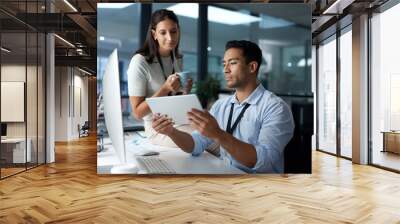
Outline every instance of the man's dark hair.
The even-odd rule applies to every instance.
[[[262,52],[258,45],[252,42],[245,40],[231,40],[226,43],[225,50],[226,51],[231,48],[237,48],[242,50],[242,53],[246,61],[246,63],[249,63],[253,61],[256,61],[258,65],[256,71],[257,74],[261,65],[262,59]]]

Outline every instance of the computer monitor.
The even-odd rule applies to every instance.
[[[108,134],[110,138],[114,149],[121,163],[120,165],[115,166],[111,169],[111,173],[136,173],[138,168],[134,165],[127,163],[126,155],[126,151],[124,142],[123,127],[122,117],[120,89],[120,85],[118,63],[118,56],[117,49],[114,49],[108,59],[103,77],[103,95],[104,117],[107,130]]]
[[[1,137],[6,137],[7,135],[7,124],[5,123],[1,123]]]

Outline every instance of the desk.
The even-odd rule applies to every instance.
[[[398,131],[385,131],[380,133],[383,133],[383,148],[382,152],[390,152],[400,154],[400,132]]]
[[[12,163],[20,163],[31,162],[31,139],[27,138],[26,142],[28,143],[27,146],[26,153],[25,150],[25,138],[7,138],[5,139],[1,139],[2,150],[2,157],[6,159],[7,162]],[[5,158],[3,155],[7,156],[7,154],[11,154],[12,154],[12,162],[11,159],[11,155],[9,159]],[[27,158],[27,161],[24,160]]]
[[[207,152],[202,153],[199,157],[195,157],[185,152],[178,148],[156,146],[151,144],[145,139],[141,137],[136,133],[132,133],[132,135],[125,137],[125,143],[127,155],[127,162],[130,164],[138,164],[136,163],[134,152],[142,147],[148,149],[159,152],[158,157],[166,162],[169,166],[175,170],[177,174],[245,174],[245,172],[224,162],[224,161]],[[97,170],[98,174],[109,174],[112,167],[121,163],[120,162],[116,155],[115,151],[111,144],[109,139],[104,139],[104,151],[97,153]],[[143,170],[139,170],[138,174],[145,174]]]

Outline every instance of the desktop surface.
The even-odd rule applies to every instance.
[[[135,152],[144,148],[148,150],[159,152],[159,155],[153,156],[163,161],[178,174],[244,174],[245,172],[228,164],[224,161],[207,152],[202,153],[201,155],[195,157],[185,152],[178,148],[168,147],[164,147],[150,144],[148,141],[139,134],[133,132],[125,136],[125,140],[127,157],[127,164],[136,164],[139,168],[138,174],[147,174],[146,170],[141,169],[136,159]],[[98,174],[110,174],[113,166],[120,164],[115,152],[109,139],[104,139],[104,151],[97,153],[97,170]]]

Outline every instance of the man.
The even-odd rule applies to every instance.
[[[210,145],[215,142],[220,144],[220,158],[248,173],[283,173],[284,148],[293,135],[294,124],[291,112],[288,106],[283,100],[267,90],[258,82],[257,77],[262,58],[261,50],[257,45],[249,41],[242,40],[240,41],[229,41],[226,46],[223,62],[225,79],[227,83],[227,87],[235,89],[235,95],[218,100],[212,107],[210,112],[193,109],[188,114],[189,121],[195,130],[192,134],[182,132],[173,127],[173,121],[166,116],[154,115],[152,127],[158,132],[169,136],[182,150],[195,156],[199,155]]]

